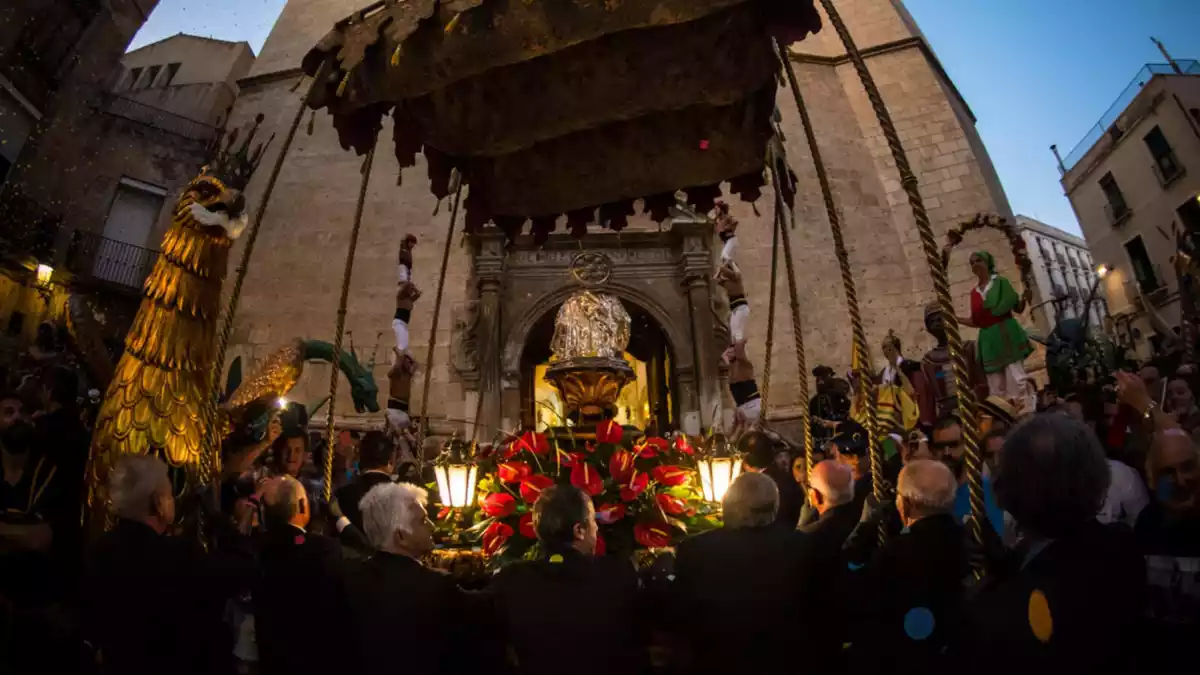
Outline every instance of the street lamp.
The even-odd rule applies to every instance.
[[[1096,274],[1099,279],[1104,279],[1109,272],[1109,270],[1106,265],[1102,264],[1096,268]]]
[[[697,469],[700,477],[704,500],[720,505],[729,488],[742,471],[742,458],[733,445],[721,434],[715,434],[704,443],[697,456]]]
[[[477,480],[477,467],[474,460],[475,446],[455,437],[446,444],[434,464],[435,475],[441,504],[456,509],[471,508],[475,503]]]

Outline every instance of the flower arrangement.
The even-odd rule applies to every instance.
[[[685,436],[679,435],[672,440],[644,436],[635,439],[617,422],[608,419],[597,426],[594,441],[527,431],[479,459],[478,507],[456,533],[446,508],[438,515],[439,529],[461,544],[478,543],[493,566],[536,555],[538,551],[531,510],[541,492],[553,484],[573,484],[592,497],[599,529],[597,554],[631,555],[636,549],[669,547],[688,534],[720,527],[717,508],[704,501],[691,466],[694,449]]]

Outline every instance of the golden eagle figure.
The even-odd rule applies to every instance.
[[[237,131],[232,132],[224,149],[217,142],[214,159],[184,189],[175,207],[172,222],[162,242],[161,253],[145,283],[142,302],[125,341],[124,352],[114,370],[96,420],[88,467],[89,507],[93,517],[107,512],[107,473],[120,455],[158,453],[171,466],[182,469],[190,484],[195,486],[203,464],[217,460],[202,457],[202,439],[212,421],[203,419],[206,397],[213,397],[215,335],[224,276],[231,245],[247,225],[243,192],[267,145],[250,148],[263,117],[259,115],[244,142],[236,151]]]

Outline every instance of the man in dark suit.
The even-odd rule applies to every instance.
[[[262,672],[266,675],[297,675],[305,673],[324,675],[340,667],[341,657],[334,641],[314,640],[309,628],[325,618],[334,616],[341,606],[341,584],[342,550],[338,541],[306,530],[312,514],[305,487],[295,478],[286,476],[270,480],[263,490],[265,528],[260,543],[261,580],[253,593],[256,635]]]
[[[774,441],[763,431],[752,431],[742,436],[738,442],[738,448],[744,458],[744,466],[747,471],[763,473],[775,482],[779,495],[779,506],[776,518],[777,523],[793,529],[797,528],[804,499],[803,491],[793,478],[790,469],[790,457],[783,467],[779,465],[777,450]]]
[[[84,604],[86,634],[98,650],[103,672],[122,675],[199,674],[223,672],[232,667],[230,637],[221,620],[226,600],[244,591],[253,573],[252,559],[235,555],[206,554],[194,539],[165,535],[175,516],[175,505],[165,463],[153,456],[127,456],[120,459],[110,474],[110,497],[119,518],[116,528],[100,537],[92,551]]]
[[[579,489],[565,484],[544,489],[534,506],[533,524],[544,554],[540,560],[512,564],[499,572],[492,585],[497,612],[507,641],[517,658],[517,672],[523,675],[556,675],[567,672],[579,675],[639,674],[645,672],[648,662],[645,646],[646,631],[640,627],[646,617],[639,605],[638,579],[631,563],[618,557],[594,557],[598,530],[591,499]]]
[[[1022,422],[1007,435],[995,483],[998,505],[1014,517],[1023,538],[1010,560],[991,559],[985,586],[968,606],[963,672],[984,673],[1044,673],[1065,672],[1119,674],[1150,672],[1145,664],[1156,656],[1153,639],[1139,638],[1146,601],[1146,564],[1128,528],[1102,525],[1095,518],[1106,496],[1110,474],[1104,452],[1090,427],[1061,415],[1042,414]]]
[[[724,499],[724,527],[686,540],[678,547],[675,574],[676,596],[675,600],[676,622],[691,646],[694,673],[768,673],[811,652],[804,619],[813,617],[804,568],[804,534],[774,524],[780,499],[774,481],[760,473],[744,473],[734,481]]]
[[[469,672],[472,652],[477,649],[470,621],[479,614],[451,578],[423,566],[420,559],[433,550],[432,525],[425,512],[426,491],[409,484],[385,482],[373,487],[360,502],[365,535],[376,552],[368,560],[348,565],[345,576],[346,607],[339,634],[347,640],[341,646],[346,661],[335,671],[371,675],[399,672],[415,675]]]
[[[963,531],[952,515],[957,485],[955,477],[944,464],[931,460],[913,460],[900,471],[897,489],[897,509],[904,529],[885,543],[868,565],[857,571],[848,600],[857,618],[852,650],[854,672],[939,673],[947,669],[944,652],[957,636],[964,583],[970,572]]]
[[[383,431],[369,431],[362,438],[359,448],[359,468],[360,474],[349,483],[339,488],[334,494],[342,513],[353,525],[361,530],[363,526],[359,502],[374,486],[391,481],[394,468],[394,446]]]

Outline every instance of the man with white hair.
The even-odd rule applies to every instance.
[[[166,534],[175,517],[175,504],[166,464],[155,456],[124,455],[109,473],[109,495],[119,522],[96,542],[90,560],[84,607],[87,638],[99,648],[106,672],[141,675],[169,672],[184,675],[217,672],[230,665],[231,645],[221,620],[226,600],[241,592],[248,582],[253,562],[236,554],[207,555],[193,537],[171,537]]]
[[[963,583],[970,573],[963,530],[953,515],[957,485],[956,477],[944,463],[931,460],[913,460],[903,467],[898,477],[896,505],[904,529],[901,534],[890,538],[867,566],[856,573],[850,605],[859,613],[856,633],[862,638],[853,642],[852,657],[857,671],[918,673],[941,672],[945,665],[944,650],[956,636],[961,617]]]
[[[723,501],[724,527],[687,539],[679,545],[676,558],[675,612],[689,628],[681,637],[691,643],[695,673],[766,673],[778,671],[780,664],[793,662],[797,654],[811,653],[811,626],[803,622],[815,616],[807,590],[810,574],[805,561],[804,535],[793,528],[775,524],[780,495],[773,479],[761,473],[742,473],[730,487]],[[729,626],[734,617],[753,620],[753,625],[737,632],[736,639],[730,639]]]
[[[347,615],[344,629],[339,633],[351,639],[351,658],[357,662],[351,670],[366,675],[395,672],[399,668],[414,675],[465,672],[463,657],[471,642],[465,624],[473,614],[464,595],[449,577],[424,567],[420,559],[433,550],[432,526],[425,509],[426,491],[409,484],[387,482],[372,487],[359,503],[366,537],[377,551],[371,558],[350,567],[346,574]]]

